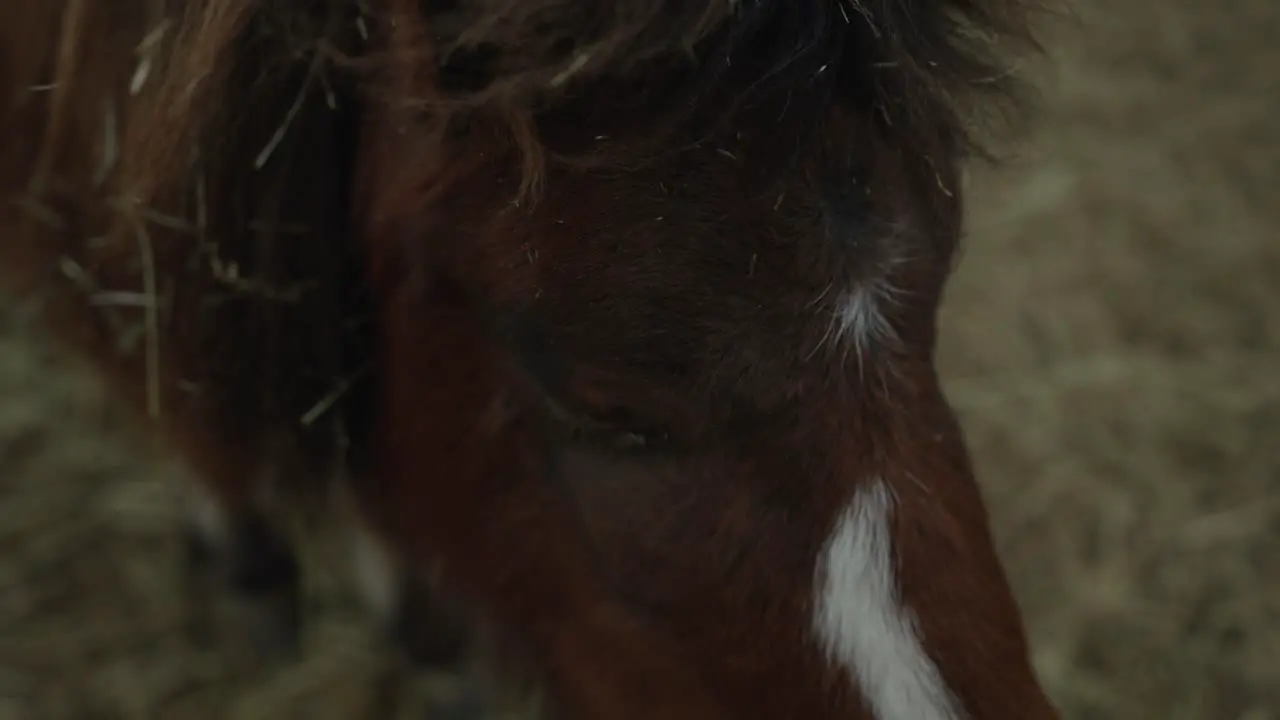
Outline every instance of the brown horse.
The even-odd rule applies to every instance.
[[[359,510],[359,570],[398,635],[431,660],[451,660],[481,636],[537,672],[562,716],[592,718],[1054,719],[1031,668],[1020,618],[995,553],[960,431],[933,368],[936,313],[961,230],[960,165],[972,153],[971,118],[1008,98],[1002,40],[1027,41],[1025,9],[1017,0],[334,0],[277,4],[254,0],[9,0],[0,10],[0,194],[0,276],[71,346],[93,360],[198,474],[189,526],[193,551],[281,629],[296,627],[298,571],[288,544],[267,519],[281,498],[322,496],[336,474]]]

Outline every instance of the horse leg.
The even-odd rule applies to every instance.
[[[466,606],[439,584],[432,575],[399,560],[382,540],[363,523],[357,523],[354,538],[354,570],[361,593],[393,653],[398,673],[428,672],[447,675],[449,691],[431,699],[428,717],[452,720],[481,720],[502,715],[500,708],[529,694],[529,684],[509,657],[501,656],[498,642],[467,610]]]
[[[218,493],[217,482],[191,481],[186,484],[179,531],[182,542],[182,578],[197,630],[217,612],[212,598],[224,599],[233,621],[258,654],[273,658],[295,657],[300,648],[302,592],[300,564],[289,542],[257,507]]]
[[[413,571],[400,561],[374,532],[362,524],[357,523],[352,544],[354,573],[361,596],[389,644],[404,665],[426,669],[456,668],[465,660],[468,642],[468,626],[461,607],[441,592],[440,588],[423,573]]]

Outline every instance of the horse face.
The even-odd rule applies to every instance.
[[[826,717],[860,708],[833,656],[821,607],[858,601],[837,585],[823,590],[833,533],[853,496],[885,476],[966,471],[959,439],[932,377],[932,322],[955,236],[954,213],[938,177],[916,173],[885,146],[823,143],[837,154],[811,153],[783,172],[743,168],[740,157],[765,146],[765,138],[737,139],[726,147],[693,147],[626,173],[551,168],[538,203],[508,206],[502,191],[513,187],[500,162],[475,168],[427,207],[388,224],[401,232],[378,244],[397,259],[381,264],[406,288],[394,332],[416,336],[396,358],[419,392],[397,386],[407,415],[433,413],[431,401],[475,412],[450,412],[445,466],[465,466],[487,488],[471,498],[473,512],[489,512],[519,496],[527,500],[519,523],[504,535],[542,559],[519,565],[510,556],[493,558],[490,577],[467,558],[473,593],[539,585],[547,614],[511,598],[505,611],[543,629],[542,643],[563,683],[580,688],[603,681],[581,668],[644,666],[643,673],[618,670],[606,695],[636,714],[691,706],[693,695],[717,712]],[[948,447],[957,469],[924,468],[900,457],[926,438],[930,449]],[[684,688],[660,706],[647,690],[659,679]],[[434,534],[428,556],[471,553]],[[572,548],[573,559],[546,559],[551,547]],[[402,438],[419,446],[437,442],[418,432]],[[396,504],[441,503],[425,496]],[[576,615],[550,605],[580,606]]]

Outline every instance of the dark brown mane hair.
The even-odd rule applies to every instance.
[[[692,90],[706,92],[735,65],[753,80],[749,92],[810,82],[821,68],[829,93],[872,98],[896,119],[910,117],[913,112],[945,112],[948,120],[958,120],[974,107],[973,100],[1014,99],[1018,87],[1007,50],[1036,47],[1029,23],[1031,5],[1025,0],[743,0],[619,0],[609,3],[586,3],[561,0],[484,0],[469,2],[413,2],[411,16],[394,18],[396,22],[421,23],[422,46],[404,49],[424,52],[438,70],[431,88],[422,88],[415,99],[434,111],[484,107],[539,108],[596,81],[619,83],[643,73],[673,81],[664,85],[650,79],[642,90],[646,104],[655,102],[669,112],[689,112],[698,101]],[[679,108],[663,107],[684,100]]]
[[[526,159],[523,192],[534,186],[544,154],[581,165],[635,160],[649,148],[658,147],[669,130],[694,122],[708,128],[754,101],[785,93],[788,104],[821,106],[836,97],[845,97],[903,135],[945,134],[958,151],[986,153],[985,134],[994,120],[1007,130],[1025,107],[1026,91],[1014,70],[1018,50],[1038,50],[1029,22],[1033,6],[1026,0],[621,0],[602,4],[555,0],[422,1],[401,3],[400,13],[381,19],[399,28],[403,41],[390,43],[388,62],[429,70],[414,74],[414,82],[393,88],[395,102],[413,107],[437,127],[464,124],[479,115],[504,116]],[[581,115],[586,104],[634,108],[647,125],[629,132],[621,158],[611,143],[548,149],[540,126],[554,126],[555,108],[567,104]],[[787,128],[802,137],[808,128]]]
[[[445,132],[482,116],[504,119],[525,155],[525,190],[535,185],[544,154],[540,115],[577,96],[598,104],[605,97],[644,108],[649,127],[630,141],[653,147],[664,130],[694,118],[700,121],[780,88],[803,89],[811,102],[849,96],[901,133],[953,134],[958,150],[981,150],[986,119],[1011,120],[1023,106],[1012,50],[1036,48],[1028,23],[1032,0],[611,0],[394,0],[380,4],[340,0],[285,5],[254,0],[155,0],[149,3],[148,70],[153,78],[137,102],[120,149],[122,190],[140,203],[190,170],[191,143],[215,144],[225,124],[254,111],[263,93],[279,93],[278,81],[229,85],[237,67],[252,66],[265,76],[289,68],[303,69],[301,81],[330,96],[392,66],[401,81],[370,91],[415,112],[424,129]],[[91,16],[104,12],[84,0],[48,3],[48,16],[59,19],[59,60],[52,73],[51,118],[45,144],[56,145],[66,105],[74,101],[76,59],[84,62],[109,38],[84,36]],[[602,147],[552,150],[561,160],[591,162]],[[716,89],[727,74],[745,82],[746,92],[730,98]],[[369,37],[387,40],[384,48],[370,49]]]

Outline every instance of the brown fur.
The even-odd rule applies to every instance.
[[[0,164],[0,268],[19,296],[40,298],[51,328],[96,362],[184,453],[227,506],[254,513],[265,465],[292,490],[315,491],[334,461],[346,466],[367,517],[413,567],[433,570],[542,671],[564,713],[598,718],[869,717],[860,697],[808,640],[814,559],[839,509],[867,478],[882,477],[899,496],[894,535],[903,593],[947,682],[973,718],[1053,718],[1031,670],[1016,609],[995,555],[964,447],[933,370],[935,313],[961,228],[958,165],[978,144],[972,119],[1009,99],[1001,42],[1027,42],[1024,5],[1013,0],[703,0],[383,0],[360,5],[332,0],[282,7],[253,0],[134,0],[110,8],[83,0],[25,0],[0,7],[0,105],[6,134]],[[886,323],[853,344],[830,336],[830,302],[845,288],[890,287],[877,301]],[[149,45],[151,72],[134,95],[140,42],[164,22],[170,29]],[[147,308],[125,307],[103,290],[140,293]]]

